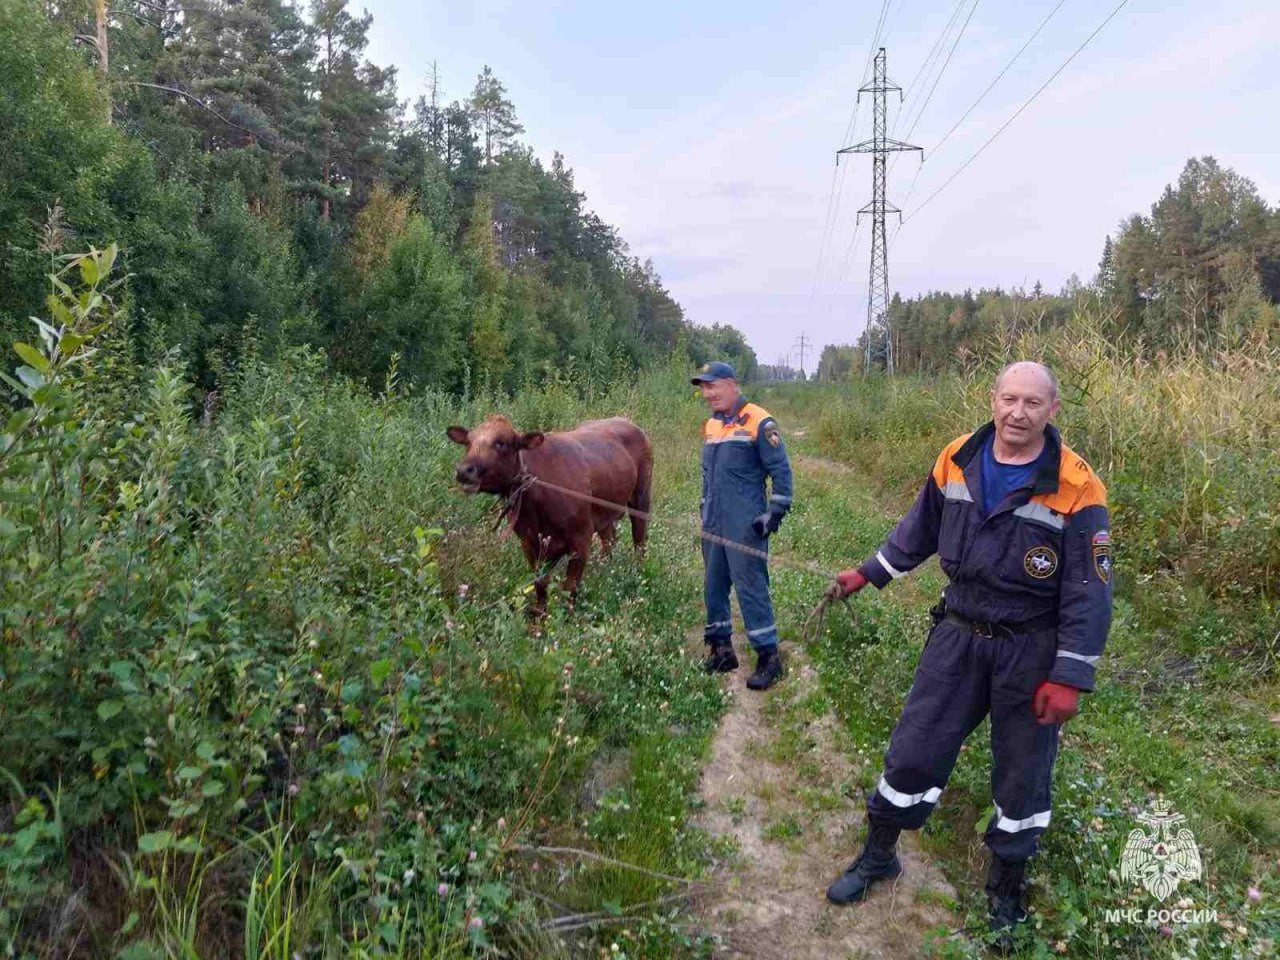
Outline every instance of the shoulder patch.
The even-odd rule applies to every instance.
[[[781,442],[780,432],[777,422],[771,418],[767,418],[762,425],[762,431],[765,438],[770,445],[777,448]]]
[[[1095,570],[1100,580],[1105,583],[1109,583],[1112,572],[1113,564],[1111,549],[1111,541],[1109,530],[1099,530],[1092,536],[1092,553]]]

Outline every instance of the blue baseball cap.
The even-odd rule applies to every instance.
[[[732,366],[723,362],[715,361],[703,365],[698,374],[691,379],[693,385],[724,379],[736,379],[736,374]]]

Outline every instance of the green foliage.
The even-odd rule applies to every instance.
[[[103,187],[120,152],[120,139],[104,122],[104,100],[91,72],[83,67],[65,39],[49,27],[36,3],[23,1],[0,5],[0,85],[6,93],[0,100],[0,163],[5,172],[0,181],[0,254],[6,267],[0,271],[0,333],[19,335],[17,321],[38,310],[50,252],[59,253],[70,232],[90,232],[110,216]],[[60,208],[59,226],[52,236],[41,236],[39,229],[54,206]]]
[[[1209,157],[1189,159],[1176,185],[1168,186],[1148,217],[1134,216],[1122,223],[1114,244],[1106,250],[1099,284],[1115,311],[1114,328],[1157,349],[1229,348],[1238,346],[1251,331],[1269,327],[1273,336],[1280,324],[1274,304],[1280,299],[1277,267],[1280,263],[1280,211],[1272,210],[1261,198],[1253,183]]]
[[[339,370],[376,386],[398,352],[404,380],[418,390],[514,389],[570,367],[604,382],[666,358],[684,339],[692,360],[723,354],[749,375],[755,360],[738,331],[690,327],[652,268],[633,259],[617,233],[589,211],[559,153],[548,170],[516,138],[522,131],[502,83],[487,65],[466,102],[419,99],[411,122],[399,115],[393,72],[365,59],[371,16],[354,16],[345,0],[317,0],[304,12],[280,0],[254,0],[181,11],[123,0],[106,23],[110,55],[105,86],[76,46],[75,35],[95,35],[94,10],[86,3],[40,7],[35,0],[12,0],[0,14],[0,155],[8,175],[0,186],[0,241],[8,268],[0,273],[0,332],[21,337],[28,316],[39,313],[47,260],[71,242],[120,245],[134,361],[177,347],[193,380],[204,392],[225,388],[244,364],[303,342],[323,350]],[[408,225],[411,211],[421,214],[429,228]]]
[[[392,243],[388,260],[372,277],[360,311],[352,318],[348,331],[338,338],[335,352],[341,369],[368,373],[371,379],[386,373],[393,351],[401,356],[401,372],[412,382],[456,389],[462,385],[466,352],[465,325],[466,300],[461,271],[426,219],[417,214],[409,219],[403,233]]]
[[[170,360],[148,371],[130,362],[125,318],[110,299],[114,249],[64,261],[35,343],[21,342],[0,449],[0,750],[12,787],[0,799],[0,902],[11,953],[39,955],[87,928],[94,940],[128,956],[464,956],[520,948],[541,956],[537,900],[516,896],[511,882],[539,889],[543,876],[515,848],[568,829],[621,864],[566,866],[584,905],[603,890],[621,908],[668,892],[636,868],[694,873],[701,848],[683,829],[706,737],[722,704],[717,687],[684,651],[684,627],[696,617],[693,575],[665,576],[688,551],[678,534],[656,539],[646,561],[620,556],[593,573],[576,614],[558,613],[534,635],[525,623],[528,577],[518,551],[488,535],[482,507],[447,484],[456,451],[443,434],[450,422],[475,422],[481,409],[432,391],[408,397],[391,373],[380,401],[323,372],[323,359],[304,349],[269,362],[249,355],[234,370],[216,417],[193,421],[182,367]],[[688,399],[682,361],[640,390],[619,381],[608,395],[567,380],[511,402],[517,419],[550,426],[625,407],[677,437],[671,397]],[[597,750],[635,751],[634,812],[578,810],[576,783]],[[631,930],[638,942],[672,944],[684,935],[640,909]],[[425,220],[415,217],[406,233],[431,239]],[[72,878],[92,869],[92,881],[74,897]]]

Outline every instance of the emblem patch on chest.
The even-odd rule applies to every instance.
[[[1058,568],[1059,562],[1058,556],[1054,550],[1047,546],[1037,546],[1028,551],[1024,558],[1024,568],[1029,575],[1037,579],[1046,579],[1053,575]]]

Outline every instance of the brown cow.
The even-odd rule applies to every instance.
[[[598,534],[606,555],[616,540],[616,525],[624,511],[601,506],[526,479],[531,476],[555,485],[647,513],[651,503],[652,450],[644,431],[625,418],[588,421],[568,432],[517,432],[508,418],[494,413],[471,431],[459,426],[448,427],[448,438],[468,448],[456,469],[456,480],[467,493],[485,492],[507,498],[511,528],[519,536],[527,561],[535,571],[544,566],[548,573],[536,579],[536,613],[545,613],[549,573],[563,556],[569,557],[564,585],[573,603],[589,555],[593,533]],[[647,537],[647,519],[632,514],[631,523],[634,546],[642,552]]]

